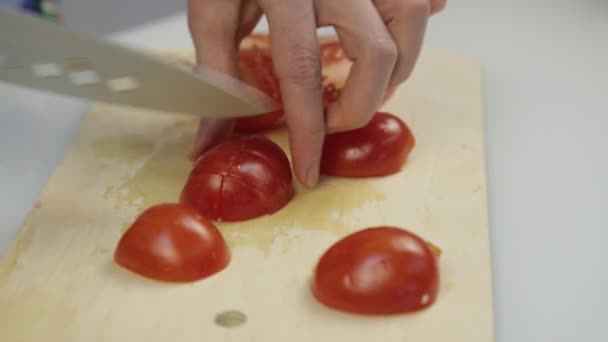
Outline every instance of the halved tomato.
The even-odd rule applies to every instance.
[[[334,133],[327,136],[324,143],[320,168],[322,174],[343,177],[366,177],[383,176],[398,172],[404,164],[415,144],[415,139],[410,129],[399,117],[383,112],[378,112],[366,126],[351,131]]]
[[[150,207],[140,214],[121,238],[116,248],[114,256],[116,263],[131,271],[148,278],[170,282],[186,282],[198,280],[208,277],[224,269],[230,261],[230,252],[221,234],[213,224],[192,208],[179,204],[160,204]]]
[[[268,95],[282,105],[282,100],[279,81],[274,72],[272,61],[272,56],[269,36],[265,34],[252,34],[242,41],[239,52],[239,69],[242,80]],[[334,38],[322,38],[320,42],[320,57],[322,69],[322,82],[323,90],[322,99],[325,106],[337,101],[345,84],[352,62],[347,59],[338,40]],[[235,131],[243,133],[259,132],[279,125],[283,116],[283,110],[244,118],[236,120]],[[384,103],[392,96],[392,90],[386,92]]]
[[[383,315],[413,312],[427,308],[435,302],[439,291],[439,276],[438,257],[435,253],[437,249],[412,232],[396,227],[381,226],[364,229],[347,236],[330,247],[321,257],[314,272],[311,288],[314,297],[321,303],[331,308],[350,313],[369,315]]]
[[[182,191],[181,202],[194,208],[210,219],[220,221],[240,221],[274,213],[287,204],[295,195],[291,170],[288,158],[280,147],[270,140],[263,136],[244,136],[230,139],[211,148],[198,159]]]

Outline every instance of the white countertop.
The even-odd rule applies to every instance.
[[[428,32],[426,47],[456,50],[479,58],[484,66],[485,99],[490,218],[493,256],[497,341],[608,342],[608,314],[603,311],[608,305],[608,253],[606,249],[608,238],[608,90],[608,1],[504,1],[460,0],[449,2],[447,10],[433,18]],[[0,84],[0,253],[5,251],[62,153],[85,110],[82,102],[16,89]],[[183,14],[150,23],[113,36],[120,42],[141,47],[191,48]]]

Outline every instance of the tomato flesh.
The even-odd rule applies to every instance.
[[[202,155],[197,161],[184,187],[180,199],[181,203],[189,205],[210,219],[220,221],[242,221],[273,213],[285,206],[295,195],[291,170],[288,158],[280,147],[270,140],[263,136],[246,136],[233,138],[215,146]]]
[[[383,315],[413,312],[428,308],[436,301],[439,287],[439,275],[438,260],[432,248],[422,238],[402,228],[384,226],[368,228],[354,233],[337,242],[324,253],[316,266],[311,287],[314,297],[321,303],[333,309],[349,313],[369,315]]]
[[[273,98],[279,105],[283,105],[279,81],[274,72],[269,36],[265,34],[251,34],[243,40],[239,49],[239,70],[242,80]],[[333,38],[325,38],[320,43],[320,59],[322,71],[322,101],[325,106],[337,101],[345,84],[352,64],[346,56],[339,41]],[[283,110],[237,119],[234,130],[239,133],[249,133],[263,131],[278,126],[284,115]],[[383,99],[383,104],[392,96],[394,89],[388,89]]]
[[[384,176],[398,172],[405,163],[415,144],[415,139],[409,127],[399,118],[391,114],[379,111],[366,126],[350,131],[334,133],[326,136],[323,149],[320,169],[322,174],[343,177],[367,177]]]
[[[263,114],[240,118],[236,120],[235,125],[235,132],[242,133],[253,133],[273,128],[273,127],[277,126],[278,122],[283,118],[284,114],[283,109]]]
[[[230,261],[230,252],[222,236],[216,227],[208,220],[191,208],[178,204],[159,204],[146,209],[132,224],[121,238],[115,250],[114,257],[116,263],[129,270],[147,278],[170,282],[188,282],[202,279],[210,276],[224,269]]]
[[[277,103],[282,104],[280,88],[278,80],[274,73],[273,68],[269,36],[260,34],[253,34],[244,39],[239,50],[239,71],[242,80],[274,99]],[[276,126],[283,116],[283,111],[279,110],[273,112],[237,119],[235,125],[235,131],[241,133],[248,133],[262,131]]]
[[[282,100],[279,81],[274,72],[269,35],[253,34],[244,39],[239,50],[239,70],[242,80],[268,95],[282,106]],[[345,57],[340,44],[337,40],[328,40],[320,44],[321,62],[323,71],[323,91],[322,98],[324,106],[336,101],[346,80],[347,70],[351,63]],[[277,126],[283,117],[283,109],[273,112],[237,119],[235,126],[235,131],[241,133],[259,132]],[[335,67],[338,71],[333,71]]]

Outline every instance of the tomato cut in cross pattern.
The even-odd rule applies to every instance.
[[[281,148],[266,137],[257,135],[253,136],[236,137],[214,146],[199,158],[191,172],[181,194],[181,202],[194,208],[209,219],[220,221],[242,221],[274,213],[286,205],[295,195],[291,170],[288,158]]]

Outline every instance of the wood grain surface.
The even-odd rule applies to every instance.
[[[210,278],[189,284],[169,284],[151,281],[125,271],[113,263],[112,254],[120,236],[136,216],[150,204],[176,201],[192,164],[186,158],[196,127],[197,118],[148,112],[99,104],[93,106],[41,195],[39,208],[33,208],[11,248],[0,264],[0,342],[117,342],[136,341],[221,342],[234,341],[277,342],[344,341],[489,342],[494,337],[485,169],[484,130],[480,63],[459,54],[425,51],[410,81],[399,89],[383,109],[400,116],[409,124],[418,142],[402,172],[388,177],[358,180],[323,178],[319,187],[310,191],[298,187],[297,198],[276,214],[245,222],[218,224],[233,251],[230,267]],[[314,264],[326,248],[350,232],[378,224],[405,227],[441,247],[441,288],[436,304],[420,313],[383,317],[363,317],[333,311],[317,303],[308,290]],[[285,130],[279,129],[267,134],[288,151]]]

